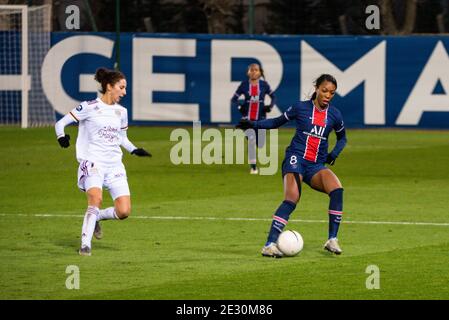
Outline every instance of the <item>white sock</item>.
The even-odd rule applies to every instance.
[[[104,220],[106,220],[119,219],[115,212],[115,208],[113,207],[109,207],[103,210],[99,210],[99,213],[97,217],[97,221]]]
[[[96,207],[92,206],[88,206],[84,219],[82,228],[81,245],[83,246],[87,246],[91,249],[91,242],[93,234],[95,228],[95,224],[97,220],[97,217],[99,213],[99,209]]]

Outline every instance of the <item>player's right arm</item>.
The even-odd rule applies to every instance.
[[[80,122],[78,121],[83,120],[87,117],[86,106],[87,106],[84,102],[77,107],[72,110],[66,115],[58,121],[56,122],[55,126],[55,130],[58,142],[62,148],[67,148],[70,144],[70,135],[65,134],[64,130],[65,126],[69,125],[75,122]]]
[[[256,121],[250,121],[246,119],[242,119],[236,127],[245,130],[250,128],[257,129],[273,129],[278,128],[291,120],[295,119],[297,112],[297,106],[295,105],[289,107],[286,112],[285,112],[280,116],[276,118],[262,120]]]
[[[245,103],[242,105],[239,104],[239,100],[238,100],[241,95],[244,95],[244,91],[243,87],[244,83],[243,81],[239,86],[231,99],[231,108],[237,108],[243,116],[245,116],[247,112],[247,110],[245,110]]]

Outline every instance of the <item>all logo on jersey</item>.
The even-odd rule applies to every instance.
[[[258,95],[256,96],[251,96],[250,99],[250,103],[255,103],[259,102],[259,97]]]
[[[82,111],[83,108],[82,105],[80,105],[76,107],[76,109],[78,112]]]
[[[321,127],[321,126],[314,125],[311,131],[311,134],[318,135],[316,136],[320,136],[322,137],[324,135],[325,127]]]

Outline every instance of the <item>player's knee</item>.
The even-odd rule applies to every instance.
[[[129,217],[131,213],[131,206],[129,205],[124,205],[126,206],[121,206],[117,208],[116,209],[116,213],[120,220],[123,220]]]

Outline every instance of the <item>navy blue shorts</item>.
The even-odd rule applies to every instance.
[[[328,168],[322,163],[315,163],[308,161],[304,159],[300,156],[296,154],[292,153],[287,153],[285,158],[282,164],[282,178],[288,173],[298,173],[303,177],[303,181],[309,185],[312,178],[319,171]]]

